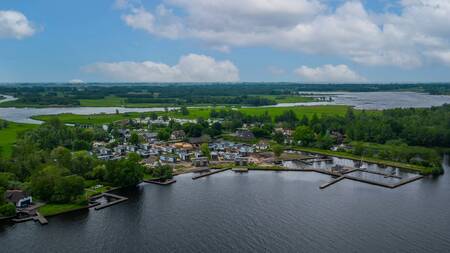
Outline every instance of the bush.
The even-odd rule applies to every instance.
[[[13,203],[8,203],[0,206],[0,216],[7,217],[14,216],[16,213],[16,208]]]

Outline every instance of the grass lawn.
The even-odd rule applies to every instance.
[[[262,95],[258,97],[261,97],[271,99],[277,102],[278,103],[293,103],[312,102],[316,101],[316,99],[312,97],[308,97],[297,95]]]
[[[87,207],[86,203],[75,203],[61,204],[49,203],[39,208],[39,212],[44,216],[51,216],[68,212]]]
[[[113,107],[120,106],[124,105],[126,99],[114,96],[108,96],[102,99],[80,99],[80,104],[81,106],[90,107]]]
[[[53,118],[59,118],[62,122],[66,123],[77,124],[105,124],[120,120],[139,117],[139,113],[129,113],[125,114],[104,114],[82,115],[71,114],[49,115],[44,115],[31,117],[34,119],[44,121],[48,121]]]
[[[31,124],[22,124],[18,123],[8,122],[8,127],[3,129],[0,129],[0,151],[5,157],[9,157],[11,155],[12,151],[12,147],[15,143],[17,138],[17,135],[21,132],[32,129],[37,127],[37,125]]]

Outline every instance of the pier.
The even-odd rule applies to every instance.
[[[95,210],[99,210],[115,205],[123,202],[127,200],[128,200],[128,198],[109,193],[104,193],[100,195],[95,197],[95,199],[97,199],[103,197],[116,199],[113,201],[98,205],[94,207]]]
[[[36,216],[33,217],[33,220],[37,221],[42,225],[46,225],[48,224],[48,220],[38,212],[36,212]]]
[[[209,176],[215,174],[220,173],[231,169],[229,168],[224,168],[226,169],[221,169],[214,171],[213,171],[206,173],[196,176],[192,177],[193,180],[197,180],[197,179]]]
[[[170,185],[176,182],[176,180],[172,179],[163,181],[155,180],[144,180],[142,181],[148,183],[152,184],[161,185],[165,186]]]
[[[245,173],[249,171],[249,169],[247,168],[233,168],[232,171],[238,173]]]
[[[343,176],[339,177],[325,184],[320,186],[319,188],[321,189],[325,189],[325,188],[330,186],[346,178],[344,177],[346,176]]]

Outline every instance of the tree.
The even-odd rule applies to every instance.
[[[284,151],[284,150],[283,146],[279,145],[273,145],[272,148],[272,150],[277,158],[281,156],[281,155]]]
[[[275,141],[279,144],[283,144],[284,142],[284,138],[285,140],[283,133],[281,131],[277,131],[273,134],[272,139]]]
[[[182,106],[180,109],[182,115],[187,116],[185,115],[189,115],[189,111],[186,106]]]
[[[315,136],[313,131],[310,127],[306,126],[298,126],[295,131],[294,134],[294,140],[304,146],[308,146],[310,144],[315,140]]]
[[[102,165],[98,165],[95,167],[94,168],[92,172],[92,176],[93,178],[98,180],[103,181],[105,180],[106,173],[107,173],[106,167],[103,163]]]
[[[64,172],[62,169],[54,166],[48,166],[31,176],[31,188],[32,194],[36,196],[39,200],[47,201],[51,200],[54,193],[56,183],[61,177]]]
[[[139,162],[139,155],[134,153],[130,153],[126,159],[115,161],[108,161],[106,164],[106,173],[105,177],[106,181],[112,183],[113,185],[122,187],[131,186],[135,185],[142,181],[144,173],[144,168]]]
[[[165,129],[160,129],[158,132],[157,136],[159,140],[164,141],[165,141],[169,140],[171,133],[170,134],[170,129],[164,128]]]
[[[84,176],[88,173],[91,172],[94,166],[94,159],[89,154],[87,151],[79,151],[74,153],[72,157],[70,171],[74,174],[82,176]]]
[[[139,143],[139,137],[137,133],[133,131],[131,134],[130,139],[130,143],[134,145],[138,145]]]
[[[209,159],[211,159],[211,153],[208,143],[203,143],[200,148],[201,151],[203,155],[207,157]]]
[[[167,165],[160,165],[152,169],[152,175],[153,177],[161,180],[162,181],[168,180],[173,178],[173,171],[171,166]]]
[[[54,163],[58,166],[66,168],[70,168],[71,166],[72,155],[69,149],[60,146],[52,150],[50,157]]]
[[[57,202],[64,203],[68,203],[73,201],[84,193],[84,178],[76,175],[69,175],[71,176],[62,177],[57,180],[54,187],[54,193],[52,197],[52,201]]]

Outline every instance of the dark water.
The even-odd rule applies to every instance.
[[[49,219],[49,225],[42,226],[32,222],[8,226],[0,226],[0,252],[219,252],[450,252],[450,173],[436,179],[425,179],[391,190],[356,182],[344,180],[324,190],[319,190],[319,185],[330,180],[329,176],[312,173],[288,172],[251,172],[247,174],[239,174],[230,171],[193,181],[190,174],[177,177],[178,183],[168,187],[143,184],[135,189],[119,192],[131,198],[127,202],[99,211],[91,210]]]

